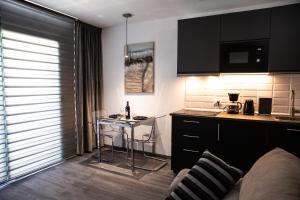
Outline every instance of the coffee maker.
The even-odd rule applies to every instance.
[[[239,102],[238,101],[239,93],[228,93],[229,99],[231,101],[226,107],[227,113],[230,114],[238,114],[242,107],[242,104]]]

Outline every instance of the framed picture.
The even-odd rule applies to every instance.
[[[127,47],[127,55],[125,58],[125,93],[154,93],[154,42],[144,42],[146,43],[129,44]]]

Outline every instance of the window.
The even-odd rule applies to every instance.
[[[10,0],[0,1],[1,9],[1,55],[0,78],[0,184],[7,181],[18,178],[60,162],[65,158],[75,154],[75,115],[74,82],[74,20],[56,15],[32,6],[26,3],[15,2]]]
[[[6,137],[7,135],[5,129],[4,110],[4,106],[3,87],[3,70],[2,65],[3,61],[2,44],[2,34],[0,34],[0,184],[4,183],[7,179],[7,146],[6,142],[7,142]],[[0,17],[0,21],[1,23],[1,19]],[[0,27],[1,29],[1,25],[0,23]]]

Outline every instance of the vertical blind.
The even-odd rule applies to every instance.
[[[75,120],[74,85],[74,20],[63,16],[58,15],[20,1],[4,0],[0,2],[1,7],[2,60],[2,69],[3,74],[0,92],[0,98],[4,98],[0,107],[0,120],[0,131],[4,130],[4,139],[0,139],[1,151],[3,145],[4,159],[0,167],[3,167],[3,175],[8,180],[15,179],[62,161],[62,160],[75,154]],[[0,169],[0,181],[1,179],[1,168]]]
[[[7,143],[6,137],[7,135],[5,129],[4,110],[4,106],[3,87],[3,75],[2,77],[3,71],[3,67],[2,63],[3,59],[2,54],[3,56],[2,49],[2,35],[0,32],[0,184],[4,183],[7,179],[7,148],[6,141]],[[1,15],[0,17],[0,31],[1,29]]]

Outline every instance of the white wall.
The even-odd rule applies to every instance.
[[[156,153],[167,155],[171,155],[171,118],[168,114],[184,107],[184,93],[185,86],[183,78],[178,78],[176,74],[177,68],[177,20],[172,19],[163,20],[141,23],[129,24],[128,29],[128,43],[135,43],[153,41],[155,42],[155,92],[152,94],[139,94],[131,95],[125,94],[124,87],[124,55],[125,33],[125,27],[121,26],[106,28],[103,29],[102,39],[103,45],[104,100],[104,108],[107,113],[120,113],[120,109],[125,107],[126,100],[130,102],[131,112],[137,115],[155,116],[168,115],[165,117],[157,120],[157,134],[158,138],[156,149]]]

